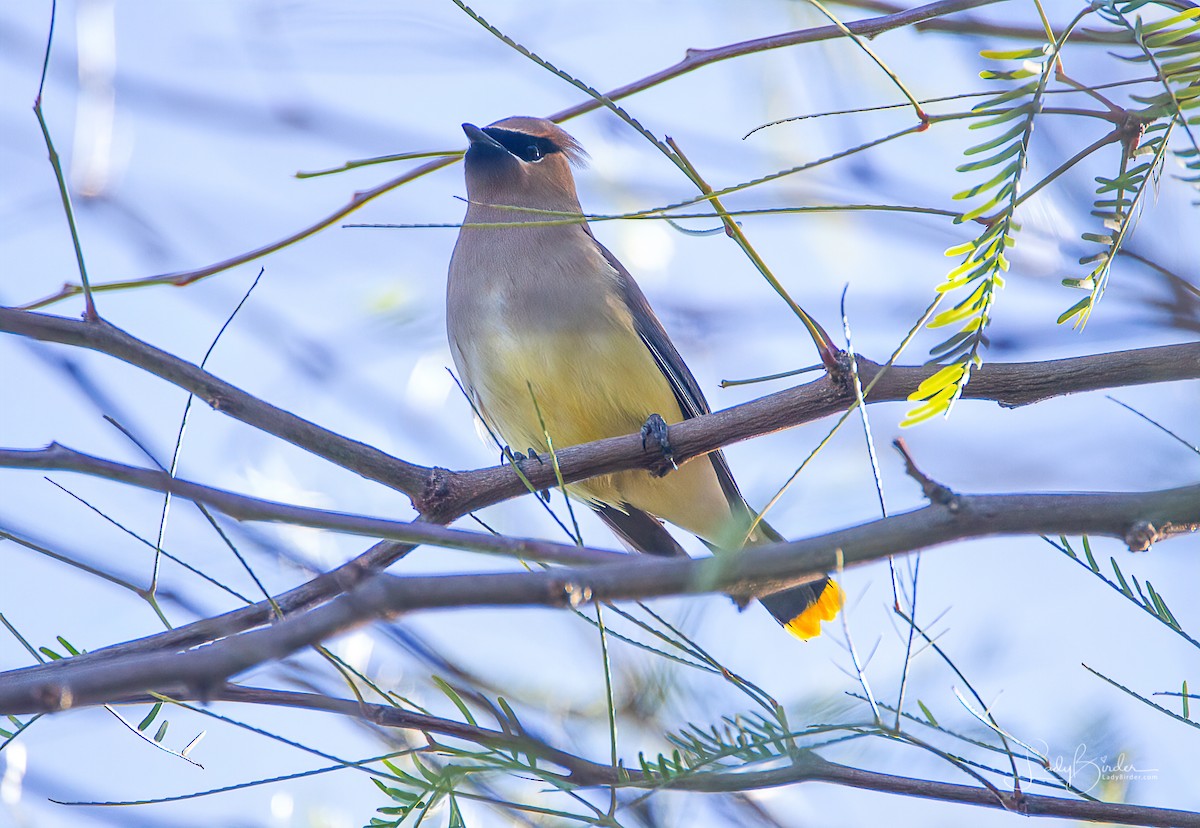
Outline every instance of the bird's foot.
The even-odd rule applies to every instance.
[[[662,456],[662,462],[649,470],[653,475],[659,477],[665,476],[669,472],[678,468],[674,458],[674,451],[669,441],[668,426],[665,421],[658,413],[650,415],[641,428],[642,447],[644,451],[648,446],[648,442],[652,441],[657,444]]]
[[[535,448],[528,448],[526,452],[514,451],[509,446],[505,446],[502,451],[501,462],[510,461],[520,470],[523,470],[523,465],[528,461],[536,460],[539,465],[543,465],[544,461]],[[543,489],[536,492],[537,496],[548,503],[550,499],[550,493],[548,489]]]

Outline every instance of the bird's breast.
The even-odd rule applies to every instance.
[[[485,416],[511,446],[518,449],[560,447],[636,432],[651,413],[659,413],[671,423],[682,419],[671,389],[636,332],[614,309],[601,303],[572,318],[559,318],[554,325],[526,309],[509,317],[494,319],[470,336],[462,348],[465,365],[460,366]]]

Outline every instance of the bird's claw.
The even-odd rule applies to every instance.
[[[536,460],[539,465],[543,465],[544,461],[537,451],[533,447],[528,448],[526,452],[514,451],[509,446],[505,446],[502,451],[501,461],[510,461],[519,469],[527,460]],[[544,501],[548,503],[550,499],[550,493],[548,489],[543,489],[536,492],[536,495]]]
[[[661,453],[663,462],[657,467],[650,469],[654,475],[660,477],[678,468],[674,458],[674,451],[669,440],[668,425],[659,414],[655,413],[650,415],[641,428],[642,448],[646,450],[650,441],[656,443]]]

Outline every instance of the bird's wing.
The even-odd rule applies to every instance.
[[[624,299],[633,317],[635,328],[669,382],[685,419],[709,413],[710,409],[697,382],[671,341],[633,278],[611,252],[596,242],[602,254],[618,275]],[[806,639],[819,635],[822,621],[831,620],[836,616],[844,601],[841,587],[827,577],[758,598],[768,611],[795,636]],[[655,531],[646,536],[642,530],[651,529],[647,521],[669,538],[669,533],[651,516],[633,508],[627,516],[609,507],[610,514],[601,516],[619,536],[638,545],[658,536]],[[740,493],[722,452],[714,451],[708,455],[723,491],[735,515],[741,514],[748,522],[754,514]],[[759,521],[757,530],[758,538],[750,543],[777,542],[785,539],[764,521]],[[641,549],[659,554],[671,554],[675,550],[668,546],[664,548]]]
[[[635,551],[648,554],[672,557],[687,557],[687,553],[662,524],[649,513],[627,505],[623,508],[596,502],[590,504],[593,510],[627,547]]]
[[[609,250],[597,241],[597,246],[609,265],[616,271],[624,300],[632,316],[636,331],[653,356],[654,360],[668,381],[685,420],[711,412],[702,391],[690,370],[668,336],[633,277]],[[722,452],[714,451],[708,455],[722,489],[734,512],[749,511]]]

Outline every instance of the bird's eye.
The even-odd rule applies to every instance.
[[[531,144],[526,147],[524,152],[521,154],[523,159],[528,162],[535,162],[539,161],[543,158],[543,154],[537,144]]]

